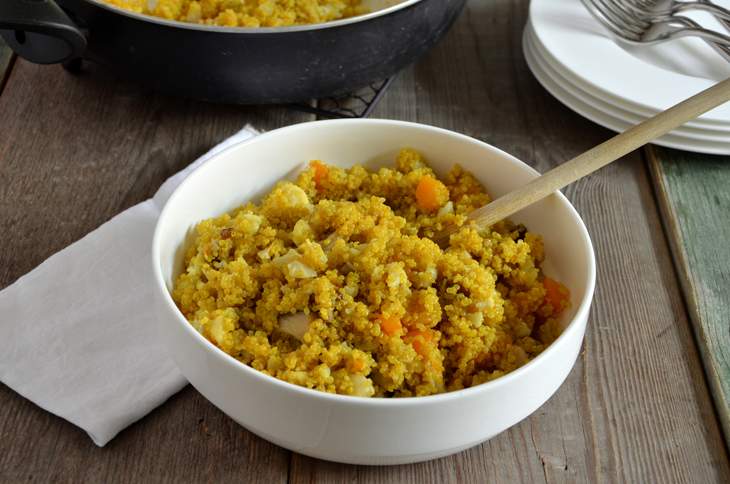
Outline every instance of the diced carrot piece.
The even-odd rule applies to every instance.
[[[396,317],[390,316],[388,317],[382,316],[378,319],[382,330],[385,334],[389,336],[393,336],[396,332],[402,328],[401,321]]]
[[[314,172],[313,178],[317,189],[321,188],[322,181],[326,178],[329,172],[329,168],[325,164],[318,160],[310,161],[310,166]]]
[[[423,337],[426,341],[432,341],[433,339],[433,332],[428,330],[423,330],[415,329],[415,328],[408,331],[407,336],[409,338]]]
[[[357,372],[361,372],[365,367],[365,362],[361,359],[353,359],[351,362],[351,367],[352,371]]]
[[[424,175],[419,181],[415,194],[418,207],[425,212],[432,212],[440,208],[447,201],[449,196],[447,187],[440,181],[429,175]]]
[[[555,280],[545,276],[543,283],[546,291],[545,298],[545,304],[552,306],[554,312],[560,312],[567,307],[569,298],[569,291],[565,286]]]
[[[425,357],[429,349],[432,345],[433,339],[433,331],[422,331],[417,329],[413,329],[408,332],[407,337],[414,349],[418,354]]]
[[[427,351],[429,345],[422,340],[424,339],[419,338],[412,340],[412,345],[414,349],[419,355],[424,356],[426,355]]]

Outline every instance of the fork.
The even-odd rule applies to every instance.
[[[642,26],[646,28],[647,23],[662,21],[674,24],[679,24],[692,29],[702,29],[702,26],[693,20],[687,17],[679,15],[669,15],[665,13],[657,13],[647,10],[648,5],[655,5],[657,0],[614,0],[608,3],[604,0],[598,0],[607,6],[612,8],[613,13],[622,16],[622,19],[630,24],[636,29],[640,30]],[[730,62],[730,46],[710,39],[704,38],[705,42],[727,61]],[[721,22],[726,23],[721,18]],[[722,34],[715,33],[717,36]]]
[[[726,30],[730,31],[730,10],[715,4],[710,0],[683,1],[675,0],[633,0],[633,3],[638,5],[647,10],[659,15],[670,16],[680,12],[695,10],[708,12],[717,18],[720,23]]]
[[[708,42],[724,58],[730,62],[730,37],[704,28],[689,18],[679,15],[657,17],[628,1],[592,0],[582,0],[583,4],[595,18],[615,36],[630,43],[648,45],[659,43],[682,37],[697,36]]]
[[[707,12],[724,21],[730,21],[730,11],[720,6],[713,3],[709,0],[688,1],[672,0],[624,0],[628,3],[632,3],[654,14],[662,16],[672,16],[685,11],[697,10]]]
[[[726,30],[730,31],[730,20],[727,20],[719,19],[720,22]],[[700,2],[701,3],[714,5],[711,0],[699,0]]]

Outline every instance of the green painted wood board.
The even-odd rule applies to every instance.
[[[719,419],[723,427],[726,441],[730,447],[730,157],[712,156],[652,147],[647,150],[649,163],[655,183],[656,192],[689,312]]]

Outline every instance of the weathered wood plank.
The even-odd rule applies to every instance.
[[[648,179],[639,152],[569,187],[565,192],[582,214],[593,240],[598,261],[598,286],[584,349],[572,374],[554,397],[528,419],[486,443],[456,456],[425,463],[388,468],[340,466],[292,454],[292,483],[473,482],[726,482],[730,477],[727,458],[702,373],[700,359],[694,344]],[[499,0],[488,2],[472,2],[447,39],[420,63],[399,77],[373,116],[424,122],[466,133],[509,151],[543,171],[607,139],[611,134],[575,115],[549,96],[531,76],[521,55],[520,36],[526,17],[527,1]]]
[[[122,210],[149,197],[165,179],[249,122],[263,130],[306,120],[311,116],[275,108],[263,109],[205,104],[153,95],[142,88],[123,82],[91,65],[78,76],[70,75],[58,66],[39,66],[18,60],[0,99],[0,248],[0,288],[4,286]],[[86,434],[70,424],[41,410],[0,384],[0,482],[36,481],[91,482],[286,482],[290,453],[253,435],[236,424],[189,387],[147,417],[128,428],[103,449],[96,448]]]
[[[0,93],[2,93],[4,85],[13,63],[14,58],[14,54],[10,48],[5,44],[4,40],[0,36]]]
[[[730,158],[702,155],[650,146],[647,153],[657,196],[669,240],[696,338],[702,354],[706,376],[714,397],[716,410],[723,427],[726,441],[730,446],[730,243]]]

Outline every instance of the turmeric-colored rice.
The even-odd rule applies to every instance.
[[[394,167],[371,172],[359,165],[346,170],[315,161],[292,182],[281,182],[259,204],[249,203],[219,217],[198,223],[194,242],[186,251],[184,272],[176,279],[172,297],[192,326],[219,348],[249,366],[285,381],[326,392],[369,397],[422,396],[473,386],[499,377],[527,363],[555,339],[562,331],[556,316],[569,305],[567,288],[541,273],[544,250],[541,237],[506,220],[481,233],[465,221],[467,213],[491,201],[479,181],[457,165],[440,181],[419,153],[407,148],[399,153]],[[445,249],[430,240],[448,228],[457,228]]]
[[[366,9],[361,6],[361,0],[102,0],[107,3],[129,11],[167,19],[199,24],[233,27],[277,27],[319,23],[345,18],[365,13]]]

